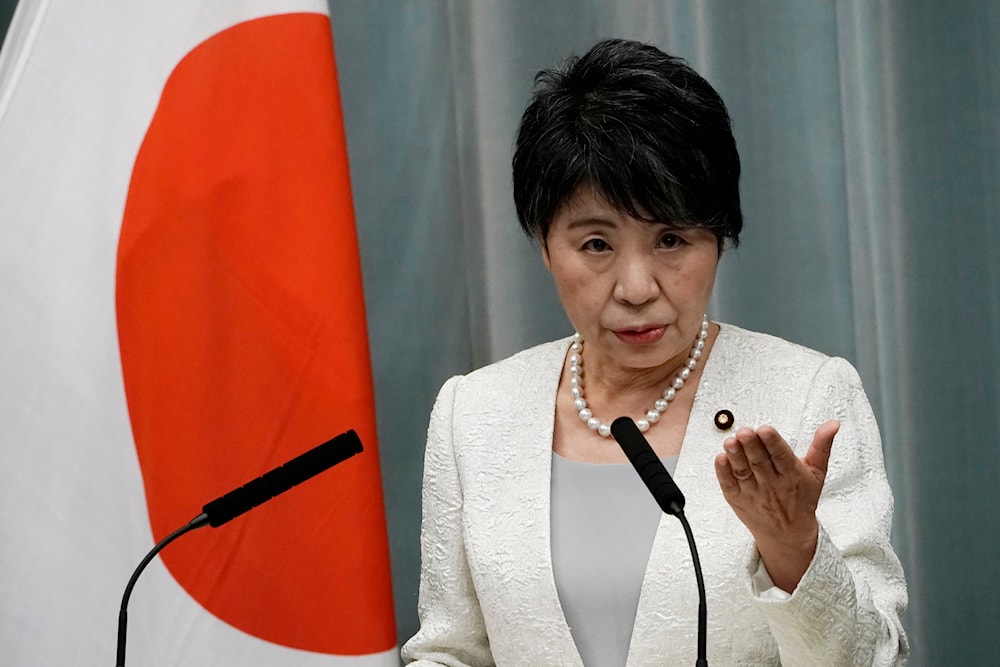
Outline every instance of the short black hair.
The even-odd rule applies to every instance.
[[[737,246],[742,225],[739,191],[740,162],[726,106],[714,88],[681,59],[667,54],[654,46],[630,40],[612,39],[597,43],[583,57],[571,57],[560,68],[542,70],[536,75],[534,94],[520,121],[513,160],[513,190],[518,219],[525,234],[544,242],[553,218],[582,185],[590,185],[613,206],[637,218],[674,227],[698,227],[712,230],[722,247],[724,239]]]

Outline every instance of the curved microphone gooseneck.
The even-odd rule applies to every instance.
[[[349,430],[279,466],[246,484],[204,505],[200,514],[159,542],[142,560],[133,573],[125,589],[120,609],[118,626],[116,667],[125,667],[125,656],[128,601],[138,578],[148,564],[164,547],[186,533],[206,525],[216,528],[316,475],[362,451],[363,447],[355,431]]]
[[[125,656],[127,621],[127,609],[129,598],[139,576],[152,559],[167,545],[182,535],[190,531],[203,526],[207,524],[207,517],[206,513],[201,513],[198,517],[171,533],[157,544],[142,560],[133,573],[125,589],[120,609],[118,626],[116,667],[125,667]]]
[[[611,433],[663,511],[678,518],[685,532],[692,557],[699,595],[698,622],[698,655],[695,667],[708,667],[706,654],[707,634],[706,628],[707,624],[706,597],[702,571],[692,531],[683,511],[685,500],[683,495],[632,419],[628,417],[620,417],[610,424]]]

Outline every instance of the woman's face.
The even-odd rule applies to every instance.
[[[616,209],[595,194],[592,188],[584,187],[557,213],[542,244],[543,260],[553,276],[565,312],[584,340],[588,368],[600,367],[612,372],[651,370],[662,366],[667,373],[685,360],[696,337],[712,291],[720,254],[716,237],[712,232],[698,229],[669,230],[665,225],[646,222]]]

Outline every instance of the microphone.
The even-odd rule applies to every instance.
[[[633,420],[628,417],[618,417],[610,426],[611,433],[662,510],[666,513],[677,517],[681,523],[686,535],[693,562],[699,594],[698,623],[698,655],[695,667],[708,667],[706,654],[707,638],[707,618],[705,589],[701,567],[692,531],[683,511],[685,499],[682,493]]]
[[[634,422],[629,417],[620,417],[613,422],[610,428],[613,436],[649,490],[660,507],[666,514],[682,517],[685,498]]]
[[[353,429],[348,431],[294,458],[236,489],[204,505],[201,513],[157,543],[143,559],[133,573],[126,587],[120,609],[119,618],[116,667],[125,667],[125,655],[128,600],[139,576],[151,560],[167,545],[187,532],[208,525],[216,528],[341,462],[363,451],[362,443]]]
[[[204,505],[202,509],[209,525],[216,528],[316,475],[362,451],[362,444],[354,431],[350,430],[298,456],[240,487]]]

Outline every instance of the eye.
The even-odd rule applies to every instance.
[[[610,250],[610,246],[604,239],[598,238],[590,238],[583,245],[583,249],[593,252],[605,252]]]
[[[675,233],[669,232],[662,236],[659,241],[659,245],[664,248],[671,249],[679,247],[685,243],[684,239],[679,236]]]

